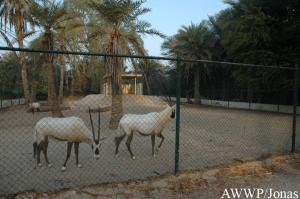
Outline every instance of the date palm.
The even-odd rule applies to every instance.
[[[29,7],[30,7],[30,2],[27,0],[4,0],[0,1],[0,7],[1,21],[2,21],[1,25],[4,30],[6,30],[8,24],[10,28],[13,27],[16,34],[16,36],[19,48],[24,48],[24,39],[26,35],[27,31],[27,27],[26,26],[28,22],[32,25],[33,25],[33,21],[31,15]],[[24,52],[20,52],[18,58],[19,64],[21,68],[21,73],[23,89],[25,99],[27,103],[30,101],[30,92],[28,83],[27,72],[27,67],[25,61],[25,57]]]
[[[142,7],[146,0],[133,1],[135,0],[103,0],[101,3],[94,1],[88,4],[94,9],[96,15],[102,19],[102,24],[99,25],[95,35],[101,35],[102,37],[101,45],[105,49],[107,53],[114,54],[132,54],[145,55],[145,52],[142,39],[141,38],[141,34],[145,34],[163,36],[161,33],[151,28],[151,24],[147,22],[139,20],[139,17],[144,14],[150,12],[150,9]],[[106,63],[108,67],[106,69],[107,75],[109,76],[112,87],[112,113],[110,123],[110,128],[114,129],[117,128],[119,121],[123,114],[122,94],[121,77],[122,69],[124,65],[124,58],[108,58]]]
[[[41,1],[33,1],[31,8],[34,20],[37,24],[42,30],[42,45],[44,49],[49,50],[54,50],[54,38],[55,30],[59,28],[66,14],[66,11],[64,7],[61,3],[49,0],[45,0]],[[53,55],[49,54],[45,54],[44,67],[48,72],[48,102],[51,107],[52,114],[55,116],[63,116],[60,109],[59,100],[57,95],[56,82],[55,68],[53,63],[54,59]]]
[[[208,60],[212,58],[212,51],[214,48],[216,43],[216,39],[214,33],[210,29],[208,23],[205,21],[199,24],[192,24],[188,26],[184,26],[178,31],[176,35],[168,39],[163,43],[162,48],[165,52],[165,54],[173,57],[178,56],[190,59],[208,59]],[[204,63],[204,67],[199,67],[201,66],[195,64],[189,65],[189,67],[185,67],[187,71],[194,69],[194,97],[196,103],[201,103],[200,90],[200,78],[203,77],[203,78],[208,77],[210,72],[208,67]]]

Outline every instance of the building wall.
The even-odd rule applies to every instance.
[[[126,83],[128,84],[123,83],[122,86],[123,95],[124,94],[135,94],[135,84],[133,83]],[[111,95],[112,91],[111,93],[111,85],[107,83],[104,83],[103,86],[103,93],[106,95]],[[136,86],[136,94],[139,95],[143,95],[143,84],[141,83],[137,83]]]

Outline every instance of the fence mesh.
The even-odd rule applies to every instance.
[[[39,103],[40,107],[33,111],[25,102],[22,91],[21,73],[8,69],[7,81],[11,81],[9,77],[16,76],[14,82],[1,82],[2,90],[0,120],[0,194],[4,195],[31,190],[38,191],[50,191],[98,183],[140,179],[151,176],[157,176],[174,171],[175,157],[175,142],[176,124],[171,112],[165,111],[176,103],[177,82],[176,63],[160,62],[147,59],[133,59],[125,63],[122,78],[122,102],[123,112],[128,118],[123,121],[121,128],[110,129],[112,112],[121,102],[112,100],[113,75],[109,73],[105,58],[74,55],[64,55],[66,62],[62,71],[60,63],[54,61],[55,86],[58,94],[62,84],[63,96],[60,106],[64,118],[51,119],[52,115],[49,101],[48,71],[43,65],[28,69],[29,85],[34,95],[31,100]],[[180,127],[180,148],[179,171],[201,168],[239,161],[251,160],[265,157],[273,154],[290,152],[291,147],[293,100],[293,70],[267,68],[248,68],[244,66],[231,66],[219,64],[192,64],[183,61],[180,66],[182,77],[180,101],[181,112]],[[100,158],[96,161],[93,156],[95,152],[91,147],[91,141],[86,141],[81,133],[86,126],[88,134],[92,132],[89,109],[97,138],[99,109],[101,107],[100,120],[100,138],[107,138],[101,142]],[[36,138],[35,131],[42,137],[49,137],[48,158],[52,166],[48,166],[41,151],[41,168],[34,157],[33,144]],[[123,139],[119,147],[119,154],[115,156],[115,138],[121,136],[131,124],[133,136],[131,147],[135,160],[131,157],[126,144],[129,135]],[[89,142],[79,144],[79,162],[82,168],[76,164],[75,145],[74,143],[65,171],[61,171],[67,155],[67,138],[75,143],[80,141]],[[156,150],[162,139],[159,133],[161,129],[165,141],[153,157],[151,136],[146,136],[152,126],[158,134],[155,139]],[[298,133],[296,141],[298,151],[300,138]],[[1,68],[5,70],[5,60],[1,61]],[[36,53],[28,53],[28,57],[33,54],[42,56]],[[284,75],[286,82],[280,82]],[[34,129],[39,124],[38,132]],[[64,79],[60,78],[63,71]],[[15,66],[17,71],[20,66]]]

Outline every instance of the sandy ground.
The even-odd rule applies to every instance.
[[[266,191],[268,198],[271,188],[273,193],[287,194],[290,192],[296,193],[300,198],[300,155],[294,154],[295,155],[275,156],[263,161],[255,161],[243,163],[239,163],[197,171],[187,172],[183,172],[176,176],[168,174],[161,177],[154,177],[144,180],[105,184],[94,185],[73,189],[56,192],[40,193],[23,193],[16,196],[16,199],[32,198],[33,199],[50,199],[54,198],[61,199],[65,199],[70,198],[75,199],[79,198],[88,199],[139,199],[143,198],[152,199],[182,199],[202,199],[221,198],[226,189],[235,188],[258,189]],[[247,198],[243,193],[240,198]],[[282,198],[290,198],[290,197],[282,195]],[[264,197],[264,192],[261,196],[256,198]],[[223,196],[227,199],[227,194]]]
[[[101,134],[107,138],[102,147],[102,158],[97,161],[92,159],[92,152],[89,146],[83,143],[80,147],[80,161],[84,167],[80,169],[76,167],[73,152],[68,164],[67,172],[61,172],[61,167],[66,155],[66,144],[62,142],[56,142],[52,141],[49,145],[49,160],[53,163],[53,168],[36,168],[34,159],[32,157],[32,130],[34,125],[39,119],[50,115],[46,113],[37,113],[33,115],[25,112],[25,107],[17,106],[4,110],[0,114],[0,195],[12,194],[31,190],[41,192],[52,191],[98,183],[140,179],[151,176],[159,176],[174,170],[175,120],[169,123],[164,132],[165,142],[156,158],[151,157],[151,138],[136,136],[132,143],[132,149],[136,156],[137,160],[131,160],[124,143],[121,143],[119,157],[114,157],[114,146],[113,139],[119,132],[108,129],[110,113],[101,113]],[[252,160],[266,157],[270,155],[289,151],[291,147],[291,138],[292,116],[287,114],[283,114],[224,109],[191,105],[183,105],[181,118],[180,165],[181,170],[197,169],[239,161]],[[153,111],[161,111],[165,105],[159,98],[138,96],[124,96],[124,113],[147,113]],[[73,109],[64,111],[65,116],[79,116],[90,126],[86,108],[100,103],[101,107],[110,105],[110,98],[102,96],[86,97],[88,98],[75,101],[67,101],[66,105]],[[299,144],[299,135],[297,141],[299,151]],[[96,122],[96,115],[93,116]]]

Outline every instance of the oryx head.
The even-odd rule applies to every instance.
[[[100,157],[100,153],[101,145],[105,139],[106,138],[101,138],[100,135],[100,111],[99,109],[98,116],[98,129],[97,136],[96,138],[94,129],[93,120],[91,114],[91,110],[89,107],[89,112],[90,120],[92,128],[93,140],[92,146],[93,154],[95,159],[99,159]]]
[[[173,101],[172,103],[172,100],[170,96],[166,96],[166,101],[168,105],[168,107],[172,108],[171,109],[170,118],[173,118],[171,119],[175,118],[176,114],[176,105]]]

